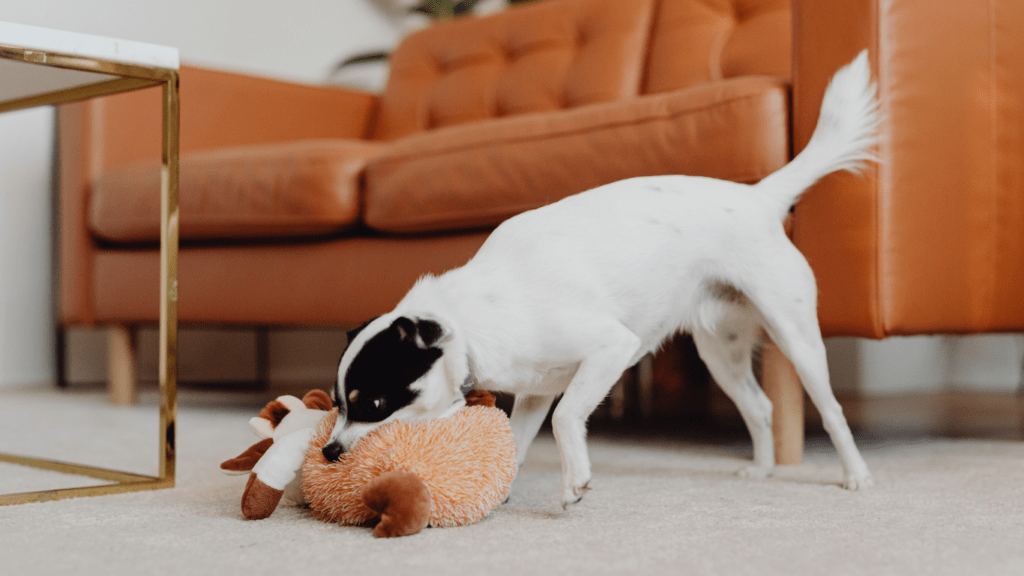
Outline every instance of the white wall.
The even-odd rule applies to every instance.
[[[826,340],[833,388],[838,391],[855,392],[867,395],[913,394],[946,390],[996,392],[1013,392],[1021,385],[1024,339],[1021,335],[990,334],[970,336],[929,336],[895,337],[880,341],[852,338],[831,338]]]
[[[50,162],[53,144],[53,109],[45,108],[0,114],[0,386],[18,383],[46,382],[53,379],[53,333],[54,324],[51,295],[51,211]]]

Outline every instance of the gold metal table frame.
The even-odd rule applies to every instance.
[[[105,75],[92,83],[0,102],[0,113],[40,106],[66,103],[148,87],[162,86],[162,174],[161,197],[161,279],[159,337],[160,437],[159,471],[156,477],[28,457],[0,454],[0,461],[100,479],[113,484],[0,495],[0,505],[6,505],[174,487],[175,478],[176,360],[177,338],[177,267],[179,224],[178,199],[179,156],[179,80],[177,69],[131,64],[0,44],[0,59],[30,64]]]

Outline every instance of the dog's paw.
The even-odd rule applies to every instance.
[[[582,483],[582,486],[575,486],[563,488],[562,506],[565,511],[569,506],[578,503],[583,497],[586,492],[590,490],[589,485],[589,481]]]
[[[762,480],[767,478],[772,475],[773,469],[772,467],[768,467],[754,464],[746,466],[737,471],[737,475],[743,478]]]
[[[848,474],[844,476],[843,484],[843,488],[851,491],[867,489],[874,486],[874,479],[870,473],[865,472],[861,474]]]

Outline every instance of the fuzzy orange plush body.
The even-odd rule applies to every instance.
[[[320,520],[350,525],[365,525],[380,520],[376,530],[380,537],[390,530],[413,533],[423,526],[391,526],[395,519],[419,518],[413,523],[439,527],[461,526],[480,520],[507,497],[516,473],[516,450],[508,419],[502,411],[492,406],[466,406],[448,418],[409,423],[397,421],[386,424],[368,434],[337,462],[328,462],[320,450],[328,441],[337,416],[336,409],[324,417],[309,447],[303,467],[303,491],[313,514]]]

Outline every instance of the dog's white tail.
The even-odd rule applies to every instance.
[[[871,81],[866,49],[835,74],[825,92],[816,128],[806,148],[784,167],[762,180],[755,187],[765,193],[776,206],[780,219],[784,218],[802,193],[823,176],[838,170],[859,171],[865,162],[877,160],[872,151],[880,118],[875,86]]]

